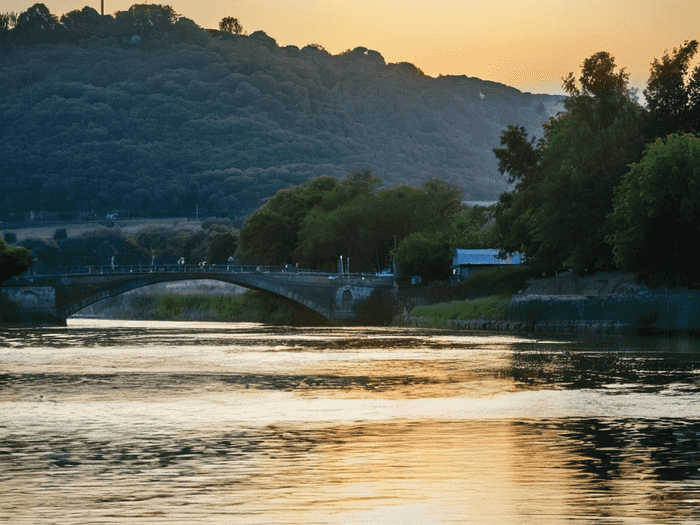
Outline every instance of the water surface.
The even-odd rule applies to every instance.
[[[476,523],[481,524],[700,523],[700,343],[691,339],[539,339],[509,335],[400,328],[284,328],[252,324],[70,320],[67,328],[5,330],[0,333],[0,522],[61,524],[76,523]]]

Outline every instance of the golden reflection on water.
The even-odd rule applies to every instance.
[[[72,321],[68,329],[13,332],[0,341],[0,522],[59,523],[463,523],[496,524],[699,523],[700,480],[687,461],[699,463],[697,406],[687,394],[697,387],[692,371],[657,388],[658,373],[647,386],[642,379],[618,377],[647,367],[644,352],[630,360],[613,360],[598,348],[568,349],[568,343],[514,337],[384,328],[303,329],[199,323],[129,323]]]
[[[658,523],[678,513],[660,498],[655,501],[648,495],[663,493],[652,478],[639,479],[634,468],[608,484],[577,470],[577,444],[568,442],[557,426],[538,423],[492,422],[449,423],[428,420],[381,422],[331,427],[269,427],[242,446],[236,446],[234,435],[185,435],[169,449],[179,459],[161,467],[158,455],[169,452],[166,443],[158,441],[153,452],[137,438],[118,444],[110,463],[84,461],[72,469],[53,468],[31,477],[20,474],[13,483],[4,483],[3,505],[10,497],[17,503],[0,516],[20,515],[29,520],[51,519],[53,523],[121,522],[166,517],[169,522],[246,523],[450,523],[539,524],[598,523],[614,515],[613,523],[628,517],[635,523]],[[187,438],[191,447],[183,454],[182,439]]]

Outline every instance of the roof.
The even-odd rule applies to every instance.
[[[462,204],[467,206],[471,208],[476,207],[490,207],[496,205],[499,201],[497,200],[493,200],[495,201],[462,201]]]
[[[493,249],[483,249],[479,250],[473,249],[461,249],[457,248],[454,252],[453,259],[453,266],[472,265],[515,265],[524,263],[524,258],[520,253],[513,254],[502,259],[498,258],[499,250]]]

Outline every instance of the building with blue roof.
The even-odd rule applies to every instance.
[[[498,257],[499,251],[495,249],[463,249],[455,248],[453,256],[452,270],[453,278],[459,280],[463,280],[474,274],[488,269],[503,268],[515,265],[525,264],[524,256],[520,254],[515,254],[501,258]]]

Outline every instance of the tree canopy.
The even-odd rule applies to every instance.
[[[226,33],[237,35],[244,35],[245,33],[242,25],[238,19],[234,17],[228,16],[222,19],[219,23],[219,30]]]
[[[449,274],[449,244],[452,223],[461,211],[462,191],[455,186],[436,179],[427,179],[419,189],[401,185],[379,191],[381,180],[366,170],[350,172],[341,182],[329,177],[316,179],[297,187],[279,192],[260,209],[250,216],[241,232],[241,256],[249,257],[256,263],[278,265],[288,263],[310,268],[335,271],[338,258],[350,259],[351,271],[373,272],[391,266],[392,251],[414,233],[422,232],[419,243],[440,238],[439,271],[431,272],[445,279]],[[402,261],[410,265],[408,255]]]
[[[31,255],[29,251],[22,247],[14,247],[10,246],[2,240],[0,240],[0,283],[29,269],[31,262]]]
[[[648,104],[649,114],[649,135],[652,140],[657,137],[665,137],[672,133],[700,133],[700,66],[696,66],[693,70],[689,71],[690,63],[698,50],[698,40],[685,41],[679,48],[674,48],[670,54],[666,51],[661,60],[655,59],[652,64],[649,78],[644,93]]]
[[[649,144],[641,161],[632,165],[615,194],[614,209],[611,219],[614,229],[605,240],[613,246],[616,263],[624,270],[635,273],[640,280],[651,285],[662,285],[683,286],[700,284],[700,269],[695,248],[700,242],[700,138],[690,134],[681,135],[673,134]]]
[[[516,184],[514,191],[501,196],[496,212],[496,226],[499,248],[506,252],[524,252],[534,268],[547,272],[562,268],[572,268],[580,272],[608,269],[614,266],[611,249],[604,241],[607,215],[612,211],[613,192],[631,163],[638,159],[643,149],[644,110],[632,100],[627,89],[627,75],[624,69],[617,70],[613,58],[606,53],[598,53],[583,62],[579,88],[572,73],[564,80],[564,88],[571,94],[565,103],[565,112],[543,124],[544,138],[537,143],[526,136],[525,129],[511,126],[501,136],[502,147],[494,150],[499,163],[499,170]]]

